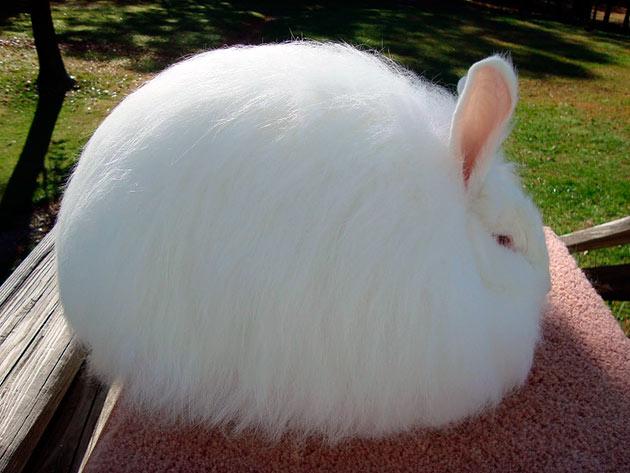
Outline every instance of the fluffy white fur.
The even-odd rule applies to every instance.
[[[381,58],[343,45],[296,43],[223,49],[201,54],[169,68],[127,98],[106,119],[88,143],[65,194],[57,227],[58,280],[65,314],[81,340],[91,348],[92,367],[105,379],[123,378],[128,394],[142,406],[196,422],[258,428],[274,438],[290,429],[334,439],[350,436],[381,436],[420,426],[441,426],[489,407],[526,379],[539,333],[539,314],[550,282],[540,215],[522,191],[510,165],[503,161],[499,148],[516,101],[516,77],[509,63],[495,56],[472,66],[458,99]],[[497,244],[496,234],[511,235],[514,249]],[[470,177],[463,174],[463,161],[472,167]]]

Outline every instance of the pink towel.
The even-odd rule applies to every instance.
[[[559,471],[630,471],[630,344],[602,300],[594,291],[560,241],[550,230],[546,234],[550,254],[552,286],[548,307],[542,320],[543,337],[535,356],[534,367],[524,388],[506,398],[498,408],[447,430],[437,431],[421,431],[377,441],[349,441],[331,448],[314,440],[299,442],[287,437],[278,444],[270,445],[250,434],[230,439],[218,430],[208,431],[193,427],[173,428],[160,427],[156,420],[141,418],[124,408],[124,399],[119,400],[87,464],[87,472],[266,471],[307,472],[316,471],[426,471],[430,472]]]

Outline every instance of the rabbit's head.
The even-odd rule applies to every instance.
[[[549,286],[548,258],[540,215],[532,201],[521,189],[520,183],[514,172],[514,166],[503,159],[501,146],[510,129],[510,123],[517,101],[517,77],[510,62],[499,56],[493,56],[474,64],[458,84],[459,95],[450,130],[449,149],[450,155],[461,163],[461,181],[469,208],[469,233],[473,240],[481,273],[486,282],[505,289],[510,287],[510,282],[519,283],[518,273],[513,271],[515,263],[541,276],[537,279]],[[501,270],[503,261],[506,266],[505,271]]]

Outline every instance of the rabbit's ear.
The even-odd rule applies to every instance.
[[[462,174],[466,188],[475,187],[483,181],[493,157],[507,134],[509,123],[517,101],[517,77],[511,65],[506,59],[499,56],[492,56],[473,65],[458,85],[459,98],[452,121],[450,133],[450,150],[453,156],[462,161]]]

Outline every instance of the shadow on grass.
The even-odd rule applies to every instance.
[[[38,177],[43,174],[45,181],[49,179],[46,170],[45,161],[54,128],[65,97],[65,90],[40,91],[35,112],[25,144],[0,201],[0,281],[4,281],[16,264],[33,245],[33,239],[37,232],[33,227],[33,220],[37,213],[41,213],[41,205],[39,209],[32,205],[33,198],[39,186]]]
[[[250,0],[217,1],[199,0],[156,0],[141,2],[116,1],[106,2],[83,2],[80,8],[85,14],[69,15],[63,20],[66,26],[58,35],[67,55],[106,60],[127,56],[133,60],[132,69],[143,72],[154,72],[177,60],[200,50],[235,44],[257,44],[298,38],[342,41],[379,50],[391,55],[411,69],[443,84],[452,86],[471,63],[494,52],[510,52],[519,69],[532,76],[554,75],[576,78],[590,78],[591,74],[581,63],[614,63],[614,58],[593,49],[584,41],[571,38],[572,27],[551,21],[524,20],[514,15],[490,10],[463,2],[448,2],[448,6],[438,2],[390,1],[287,1],[261,2]]]

